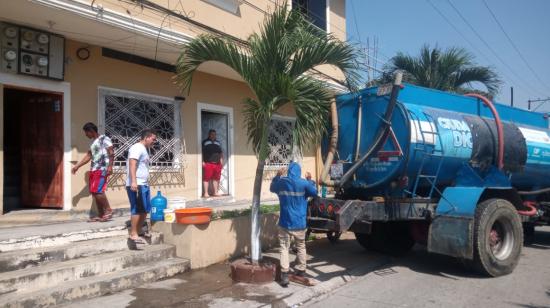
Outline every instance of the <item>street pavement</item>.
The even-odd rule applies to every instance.
[[[488,278],[466,271],[460,263],[452,258],[428,253],[424,250],[417,247],[406,256],[398,259],[394,259],[389,263],[340,288],[317,299],[307,303],[307,307],[344,307],[348,308],[359,307],[512,307],[522,307],[535,308],[550,307],[550,227],[537,228],[536,236],[532,244],[524,246],[519,264],[511,275],[495,278]]]

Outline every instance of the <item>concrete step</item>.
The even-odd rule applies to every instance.
[[[67,223],[60,223],[47,225],[15,227],[8,230],[0,229],[0,252],[5,252],[18,250],[39,248],[66,245],[74,242],[127,235],[128,233],[125,222],[126,218],[121,217],[109,222],[101,223],[88,223],[84,221]]]
[[[34,292],[15,292],[0,296],[0,307],[45,307],[58,305],[74,301],[96,297],[132,288],[151,282],[170,277],[188,270],[189,268],[189,261],[184,259],[176,258],[169,258],[164,260],[135,267],[128,268],[120,271],[104,275],[88,277],[77,281],[69,281],[55,285],[51,284],[52,287]]]
[[[0,273],[18,270],[42,265],[53,262],[60,262],[112,252],[133,249],[133,243],[128,241],[128,235],[118,236],[91,240],[71,243],[66,245],[46,247],[18,251],[20,250],[0,253]],[[162,237],[160,233],[153,232],[151,239],[147,245],[158,244],[162,243]],[[142,248],[143,245],[138,245],[138,248]]]
[[[175,256],[175,247],[171,245],[166,245],[162,244],[143,247],[142,250],[129,250],[110,253],[61,262],[55,262],[38,267],[19,270],[3,273],[0,277],[0,294],[4,294],[14,292],[28,292],[50,287],[68,281],[75,281],[83,278],[111,273],[125,269],[134,266],[139,266],[143,264],[151,264],[159,260],[170,258]]]

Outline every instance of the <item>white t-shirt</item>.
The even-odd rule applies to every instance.
[[[140,143],[136,143],[130,147],[128,154],[127,169],[127,178],[126,185],[129,186],[131,185],[130,168],[130,159],[134,159],[137,160],[137,166],[136,175],[137,185],[147,185],[149,174],[149,155],[145,146]]]

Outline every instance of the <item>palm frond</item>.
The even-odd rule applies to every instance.
[[[201,35],[190,42],[178,59],[176,65],[176,71],[175,82],[184,90],[189,92],[192,82],[192,78],[194,73],[198,68],[202,64],[209,61],[215,61],[227,65],[237,72],[244,80],[248,80],[253,79],[253,72],[250,61],[246,51],[241,47],[235,43],[226,40],[212,35]]]
[[[418,56],[411,56],[400,52],[390,60],[388,64],[384,67],[384,73],[381,80],[385,80],[397,70],[405,71],[404,80],[411,83],[426,87],[449,91],[459,92],[465,85],[471,86],[472,83],[478,82],[484,85],[492,95],[498,91],[499,86],[501,82],[496,72],[491,68],[482,66],[478,66],[473,63],[473,55],[463,48],[453,47],[447,49],[443,51],[438,47],[431,48],[427,45],[423,45]]]

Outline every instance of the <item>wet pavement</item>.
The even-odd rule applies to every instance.
[[[310,291],[307,287],[293,283],[287,288],[283,288],[274,282],[262,285],[234,284],[229,276],[229,263],[224,263],[181,274],[166,280],[145,285],[141,287],[102,297],[74,303],[65,307],[184,307],[250,307],[275,306],[287,306],[286,299]],[[333,245],[321,234],[319,239],[307,243],[308,253],[308,274],[319,282],[318,286],[326,285],[329,289],[324,292],[330,291],[331,282],[340,281],[344,282],[364,275],[391,261],[388,257],[373,253],[368,253],[356,243],[352,233],[343,234],[341,241]],[[274,250],[264,254],[264,259],[278,263],[278,255]]]

